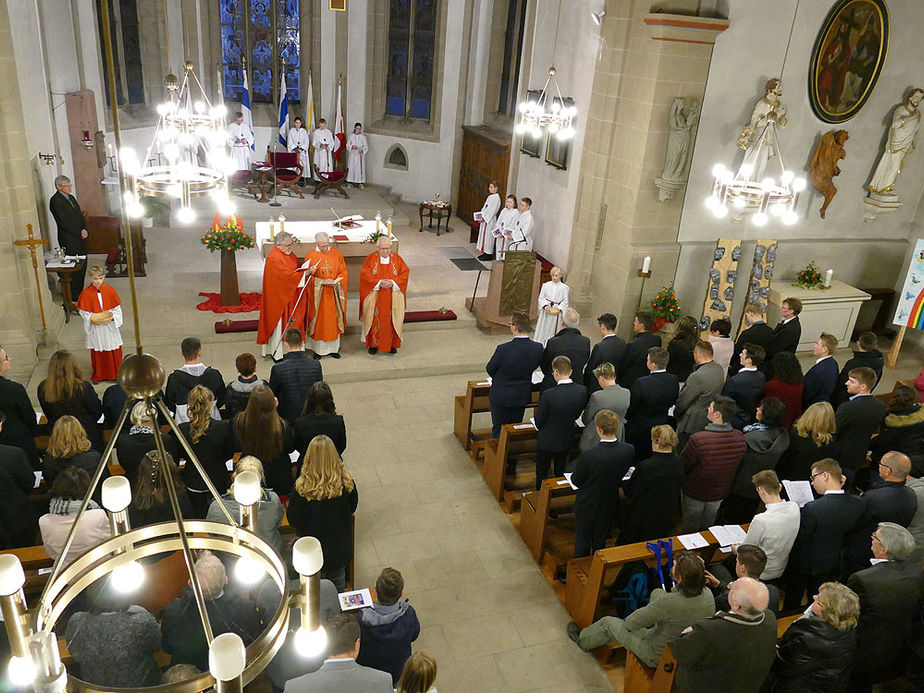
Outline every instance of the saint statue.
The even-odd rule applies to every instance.
[[[671,104],[668,119],[669,135],[663,170],[654,181],[659,189],[659,200],[663,202],[671,199],[675,191],[683,187],[687,177],[687,169],[692,138],[692,131],[699,119],[699,106],[696,101],[682,97],[676,97]]]
[[[770,128],[775,124],[784,128],[788,122],[786,117],[787,109],[781,106],[782,84],[780,79],[775,78],[766,81],[764,97],[755,104],[750,121],[741,131],[737,141],[738,147],[746,151],[742,165],[751,165],[751,173],[747,177],[752,180],[760,180],[768,161],[776,155],[772,146],[772,139]]]
[[[897,196],[891,194],[894,188],[897,177],[901,173],[906,156],[913,150],[921,116],[918,108],[924,96],[924,89],[914,87],[909,94],[905,103],[895,107],[884,151],[867,188],[871,197],[876,196],[885,196],[897,200]]]

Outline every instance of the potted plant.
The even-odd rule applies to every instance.
[[[650,302],[650,309],[655,321],[654,331],[658,331],[668,323],[673,323],[681,314],[681,307],[674,291],[673,282],[670,282],[667,286],[663,286]]]
[[[169,217],[170,210],[169,206],[157,199],[149,196],[143,196],[139,199],[144,209],[140,222],[142,228],[151,228],[156,220],[165,225]]]
[[[819,268],[815,264],[813,259],[806,267],[797,274],[795,285],[807,288],[813,288],[820,287],[823,282],[823,277]]]
[[[220,214],[216,213],[211,227],[201,238],[201,243],[207,247],[210,252],[221,251],[221,306],[227,306],[240,305],[240,297],[235,255],[236,251],[256,247],[255,237],[244,231],[240,217],[236,215],[230,217],[222,224]]]

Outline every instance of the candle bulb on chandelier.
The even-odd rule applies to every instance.
[[[832,280],[833,274],[833,269],[828,269],[825,274],[825,278],[823,284],[824,288],[830,288]]]
[[[643,261],[642,270],[640,270],[644,273],[648,273],[650,270],[651,260],[651,256],[646,256]]]

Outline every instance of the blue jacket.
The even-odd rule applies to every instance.
[[[361,629],[360,651],[356,661],[361,665],[380,670],[391,674],[393,685],[397,684],[405,664],[412,652],[412,643],[419,636],[420,626],[415,610],[405,599],[389,606],[375,603],[372,609],[363,609],[358,616]]]
[[[803,381],[803,411],[813,404],[819,402],[830,402],[838,381],[839,369],[837,362],[834,357],[826,358],[812,366],[805,375]]]
[[[531,397],[531,377],[534,370],[540,365],[543,355],[543,346],[527,337],[519,337],[499,345],[486,366],[486,370],[492,381],[489,393],[489,400],[492,406],[507,407],[516,407],[528,405]]]

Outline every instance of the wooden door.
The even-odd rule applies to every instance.
[[[473,213],[480,210],[488,193],[487,187],[490,180],[496,180],[500,187],[499,191],[502,201],[506,194],[505,190],[509,167],[510,149],[510,138],[506,133],[483,126],[463,126],[464,133],[458,199],[456,210],[457,216],[470,223]]]

